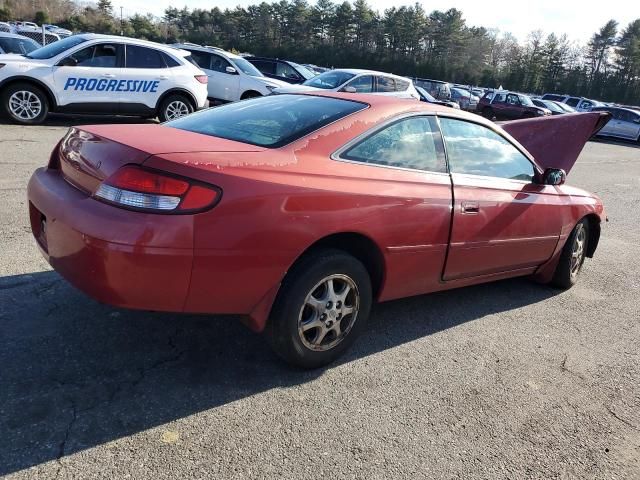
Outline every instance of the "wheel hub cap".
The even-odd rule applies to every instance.
[[[18,91],[10,95],[8,107],[12,115],[21,120],[32,120],[38,117],[42,111],[42,104],[39,98],[31,91],[24,90],[22,91]]]
[[[329,275],[316,285],[307,296],[299,315],[298,328],[300,338],[305,346],[311,350],[324,351],[333,348],[344,339],[355,323],[359,307],[359,294],[355,282],[349,277],[345,275]]]

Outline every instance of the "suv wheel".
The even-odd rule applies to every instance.
[[[192,104],[185,96],[177,94],[170,95],[162,101],[159,109],[158,116],[161,122],[164,122],[177,119],[194,112],[194,108]]]
[[[49,110],[49,106],[47,98],[44,92],[37,86],[27,83],[20,83],[8,86],[2,93],[1,98],[2,108],[11,121],[22,124],[31,125],[41,124],[45,119]]]

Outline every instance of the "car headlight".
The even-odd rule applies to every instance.
[[[541,116],[545,115],[545,112],[542,110],[536,110],[536,114],[539,116]]]

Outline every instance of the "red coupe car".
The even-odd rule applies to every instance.
[[[565,289],[573,285],[585,258],[594,255],[605,213],[597,196],[564,184],[565,175],[590,134],[602,124],[602,114],[561,115],[550,141],[544,140],[542,123],[518,123],[511,127],[524,141],[520,142],[498,126],[478,116],[440,106],[379,96],[332,93],[308,95],[274,95],[209,109],[162,125],[106,125],[71,128],[54,150],[47,166],[34,172],[28,187],[31,226],[37,243],[53,268],[79,289],[102,302],[123,307],[174,312],[242,314],[253,330],[264,331],[278,355],[304,368],[325,365],[341,354],[366,327],[372,303],[517,276],[534,275],[536,279]],[[522,145],[529,144],[539,157],[535,159]],[[568,136],[560,135],[563,124]]]

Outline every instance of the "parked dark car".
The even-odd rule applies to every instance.
[[[483,96],[478,105],[478,111],[487,118],[501,120],[511,120],[541,116],[547,116],[551,115],[550,109],[538,107],[534,104],[529,96],[523,94],[507,91],[495,91],[493,92],[488,92]]]
[[[261,73],[267,77],[284,81],[293,84],[299,84],[316,76],[316,73],[306,67],[294,62],[279,59],[260,57],[246,57],[246,60],[253,64]]]
[[[536,99],[532,99],[532,101],[536,106],[549,109],[553,115],[559,115],[569,113],[556,102],[548,100]]]

